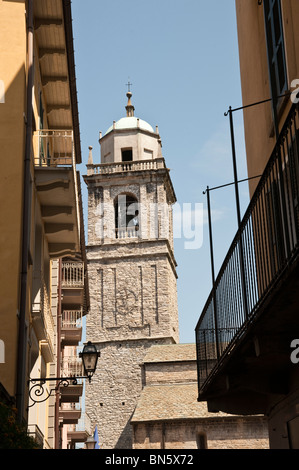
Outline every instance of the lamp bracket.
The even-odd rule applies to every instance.
[[[58,391],[61,386],[66,387],[70,385],[77,385],[79,379],[90,379],[89,377],[83,376],[73,376],[69,377],[33,378],[27,382],[32,385],[29,389],[29,397],[33,403],[27,407],[30,408],[37,403],[41,403],[47,400],[53,393]],[[52,382],[56,381],[57,385],[49,390],[45,388],[46,382]]]

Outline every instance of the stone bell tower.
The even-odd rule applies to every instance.
[[[134,116],[134,107],[131,102],[132,93],[127,92],[126,116],[115,122],[103,136],[100,132],[101,164],[94,163],[91,146],[87,167],[87,174],[84,179],[88,187],[88,245],[87,250],[91,305],[91,311],[87,318],[86,337],[96,344],[101,354],[97,371],[90,385],[86,384],[86,411],[98,428],[100,446],[104,449],[132,448],[132,441],[130,420],[142,388],[143,381],[140,365],[146,352],[153,344],[171,344],[179,341],[178,320],[176,263],[173,251],[173,236],[172,207],[176,199],[169,172],[162,155],[162,147],[158,127],[154,130],[147,122]]]

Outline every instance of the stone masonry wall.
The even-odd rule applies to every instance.
[[[131,244],[126,247],[122,245],[116,245],[109,248],[109,256],[105,258],[105,250],[101,251],[102,257],[98,259],[99,253],[88,251],[88,257],[89,261],[88,270],[90,282],[90,291],[91,311],[87,318],[87,330],[89,339],[95,342],[128,338],[173,337],[176,342],[179,338],[178,323],[176,279],[169,259],[165,254],[153,251],[150,256],[148,247],[142,248],[139,243],[135,246]]]
[[[91,417],[93,425],[98,424],[100,445],[102,449],[123,448],[129,449],[133,446],[131,419],[141,392],[144,379],[141,364],[150,346],[154,344],[171,344],[179,340],[176,274],[176,264],[173,253],[173,240],[171,206],[175,201],[169,184],[164,181],[169,177],[166,169],[162,171],[128,173],[105,175],[95,175],[86,179],[89,191],[88,204],[88,244],[87,251],[91,309],[86,319],[86,338],[97,344],[97,348],[101,352],[96,373],[91,383],[86,385],[86,411]],[[138,237],[122,239],[117,237],[115,222],[115,203],[118,197],[125,194],[135,197],[140,205],[139,209],[139,230]]]
[[[98,365],[98,370],[86,391],[86,410],[92,418],[94,424],[98,424],[101,448],[132,448],[132,432],[130,421],[142,389],[142,371],[141,366],[144,356],[152,344],[170,344],[179,340],[177,309],[170,310],[170,297],[176,297],[176,284],[170,280],[175,276],[167,255],[150,256],[138,246],[140,256],[136,258],[131,254],[127,257],[123,254],[126,247],[130,253],[130,247],[116,246],[108,248],[109,256],[98,259],[97,250],[91,250],[88,254],[89,261],[88,268],[89,272],[91,309],[86,321],[86,337],[96,343],[101,353]],[[120,257],[117,251],[123,251]]]
[[[195,449],[199,448],[199,436],[202,435],[206,443],[206,448],[211,449],[269,449],[269,439],[267,433],[267,429],[262,418],[246,418],[240,419],[239,417],[235,419],[233,418],[197,420],[192,423],[181,421],[170,421],[166,423],[141,423],[134,426],[134,449]]]
[[[101,353],[98,364],[97,370],[90,384],[86,383],[86,412],[90,415],[93,425],[98,424],[99,440],[102,449],[128,449],[132,448],[132,427],[130,424],[130,420],[141,392],[143,380],[140,366],[146,353],[152,344],[171,344],[171,339],[155,340],[145,340],[123,341],[100,343],[97,346]]]
[[[121,177],[113,176],[104,178],[97,183],[95,179],[88,182],[88,245],[98,245],[115,240],[115,219],[114,210],[115,204],[119,197],[125,195],[129,195],[135,197],[139,205],[139,219],[140,227],[139,238],[143,240],[148,240],[167,239],[173,251],[173,223],[172,204],[175,202],[165,183],[165,174],[154,175],[148,172],[135,178],[127,176],[125,181]]]
[[[146,385],[169,383],[178,383],[197,382],[197,365],[195,361],[192,362],[184,362],[183,365],[171,362],[163,364],[162,368],[160,364],[147,364],[144,366],[146,378]]]

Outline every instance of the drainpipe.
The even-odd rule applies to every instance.
[[[58,281],[58,301],[57,324],[57,345],[56,352],[57,350],[56,359],[57,362],[56,367],[56,376],[58,379],[61,375],[61,330],[62,308],[62,262],[60,257],[58,264],[59,268]],[[60,449],[60,438],[59,419],[60,397],[60,392],[59,381],[57,381],[56,386],[55,416],[55,449]]]
[[[27,347],[26,314],[27,301],[28,269],[28,263],[30,244],[30,226],[31,188],[31,173],[30,169],[32,144],[32,122],[33,108],[32,104],[34,79],[33,50],[33,35],[34,31],[33,20],[33,0],[28,0],[27,5],[27,42],[28,54],[27,77],[27,100],[26,123],[26,135],[24,165],[23,211],[22,232],[21,272],[20,287],[19,322],[17,360],[16,395],[17,418],[19,423],[23,421],[25,409],[25,389],[26,383]]]

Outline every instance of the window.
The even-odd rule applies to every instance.
[[[197,448],[200,449],[207,449],[207,442],[206,435],[204,433],[200,433],[198,434],[196,439],[197,443]]]
[[[115,218],[116,238],[133,238],[138,236],[139,224],[139,218],[138,203],[137,199],[133,196],[125,194],[122,194],[117,197],[115,204]]]
[[[279,96],[285,92],[287,88],[287,77],[285,55],[281,7],[281,0],[263,0],[264,7],[265,25],[266,33],[268,60],[269,71],[272,97],[276,97]]]
[[[132,159],[132,149],[122,149],[122,160],[123,162],[132,161],[133,157]]]
[[[0,80],[0,103],[4,104],[5,102],[5,90],[4,81],[2,80]]]
[[[0,340],[0,364],[3,363],[5,363],[5,345],[3,341],[4,340]]]
[[[145,148],[144,151],[144,155],[145,159],[153,159],[153,151]]]
[[[296,417],[287,422],[289,446],[290,449],[299,449],[299,437],[298,439],[299,433],[299,417]]]
[[[44,126],[44,110],[42,100],[42,94],[40,91],[39,96],[39,129],[41,129],[42,130]],[[44,148],[44,140],[41,136],[40,139],[40,153],[39,158],[40,156],[40,160],[39,164],[42,165],[44,164],[45,160],[45,155],[47,151],[48,150]]]
[[[39,100],[39,109],[40,125],[40,129],[43,129],[44,123],[44,110],[42,100],[42,94],[40,91]]]

